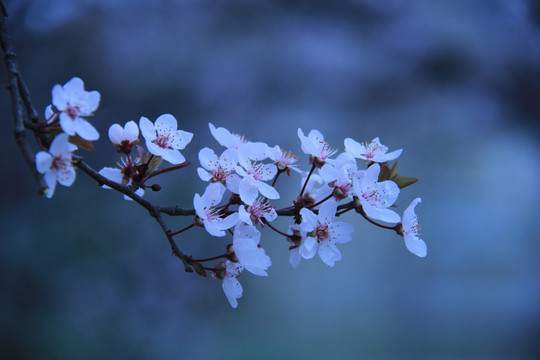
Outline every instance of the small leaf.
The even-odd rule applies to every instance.
[[[402,176],[398,176],[394,181],[396,182],[400,189],[402,189],[415,183],[418,181],[418,178]]]
[[[92,142],[84,139],[79,136],[80,135],[74,134],[76,135],[69,136],[68,141],[73,144],[81,148],[91,151],[95,150],[95,148]]]
[[[163,159],[159,156],[154,156],[150,161],[148,164],[147,176],[149,176],[157,170],[163,161]]]
[[[390,179],[391,177],[390,178],[391,171],[387,163],[386,162],[380,164],[380,171],[378,181],[381,182]]]
[[[392,167],[390,171],[390,179],[393,179],[399,176],[398,161],[396,161]]]
[[[202,264],[198,263],[193,263],[192,265],[194,269],[197,274],[203,277],[206,277],[206,271],[203,266]]]

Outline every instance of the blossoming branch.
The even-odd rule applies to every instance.
[[[263,246],[263,232],[271,231],[281,235],[288,245],[290,263],[295,269],[303,260],[309,260],[318,255],[324,264],[332,267],[343,258],[342,252],[353,238],[354,227],[346,221],[337,221],[343,214],[353,211],[375,226],[393,231],[403,237],[406,248],[419,257],[427,256],[427,246],[420,236],[418,218],[414,210],[421,201],[418,197],[406,208],[402,216],[395,211],[395,204],[402,189],[414,183],[417,179],[400,175],[397,164],[402,149],[391,151],[376,138],[366,144],[346,137],[342,153],[326,142],[322,133],[314,129],[305,134],[301,128],[297,132],[301,151],[309,160],[303,164],[293,152],[261,142],[253,142],[224,128],[208,123],[209,131],[220,147],[205,147],[199,151],[196,172],[201,181],[201,192],[193,195],[192,209],[179,206],[163,207],[149,202],[147,191],[164,191],[156,179],[163,173],[193,171],[184,168],[190,164],[181,153],[189,144],[195,134],[180,129],[177,119],[171,114],[163,114],[153,121],[143,116],[136,122],[131,120],[123,124],[111,124],[107,136],[119,157],[97,172],[80,156],[81,149],[94,149],[93,142],[101,137],[90,120],[99,107],[100,92],[85,90],[83,79],[74,77],[63,85],[57,84],[52,87],[51,105],[47,106],[41,120],[37,114],[15,62],[8,33],[2,15],[2,45],[5,55],[15,121],[15,134],[24,157],[32,169],[42,193],[51,199],[57,190],[57,184],[68,187],[74,183],[78,170],[93,178],[102,188],[119,191],[126,200],[131,200],[144,207],[159,225],[174,255],[182,261],[186,271],[220,280],[225,296],[234,309],[243,292],[239,279],[244,270],[258,276],[267,276],[272,263]],[[181,251],[175,239],[197,228],[213,237],[223,238],[223,252],[203,258],[196,258]],[[282,199],[274,185],[286,175],[298,190],[295,199]],[[192,217],[192,223],[183,229],[172,229],[166,223],[164,215]],[[279,216],[291,218],[286,229],[278,229],[273,223]],[[35,146],[30,145],[26,132],[33,134]]]

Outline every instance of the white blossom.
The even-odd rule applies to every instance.
[[[108,132],[109,138],[113,145],[119,147],[123,149],[131,150],[131,146],[132,146],[138,143],[139,131],[137,124],[133,121],[128,121],[124,127],[118,124],[111,125]],[[125,151],[128,153],[130,151]]]
[[[252,205],[246,206],[240,206],[238,211],[240,220],[249,225],[263,224],[262,218],[269,222],[274,221],[278,216],[273,206],[270,205],[266,198],[258,198]]]
[[[425,257],[427,254],[427,247],[424,241],[419,238],[420,234],[420,226],[418,222],[418,217],[415,213],[415,206],[423,200],[420,198],[415,198],[412,202],[407,208],[404,212],[402,220],[402,228],[404,240],[407,248],[410,252],[420,257]]]
[[[357,171],[356,161],[349,153],[341,153],[337,158],[329,161],[318,170],[320,175],[328,186],[333,189],[334,196],[338,201],[351,195],[352,191],[353,183],[352,179]]]
[[[353,231],[353,227],[351,224],[339,221],[333,222],[336,212],[337,206],[337,202],[333,200],[329,200],[321,205],[318,214],[316,214],[307,208],[303,208],[300,212],[302,218],[301,229],[306,232],[306,236],[303,240],[299,248],[299,253],[303,258],[308,259],[313,258],[317,252],[322,261],[329,266],[334,267],[336,261],[341,260],[342,256],[336,245],[338,243],[345,243],[351,240],[351,235]]]
[[[317,158],[321,161],[324,162],[331,156],[336,153],[336,150],[331,148],[327,142],[325,142],[324,137],[319,131],[314,129],[306,136],[304,135],[303,131],[299,128],[297,132],[299,138],[301,142],[301,147],[303,152],[307,154]]]
[[[225,268],[224,275],[222,281],[222,288],[226,297],[233,308],[237,308],[238,304],[237,299],[242,298],[243,289],[241,285],[237,279],[243,269],[242,265],[238,263],[227,260],[225,263]]]
[[[64,186],[68,187],[72,185],[76,176],[75,170],[71,162],[72,158],[72,152],[76,150],[76,146],[68,142],[68,135],[64,133],[61,133],[54,138],[48,151],[41,151],[36,154],[35,158],[37,171],[42,174],[48,187],[46,195],[49,199],[53,196],[57,182]]]
[[[231,177],[231,181],[227,183],[229,189],[233,192],[239,194],[242,201],[248,205],[252,205],[255,201],[259,193],[264,196],[270,199],[279,199],[280,195],[275,188],[263,182],[273,179],[277,173],[277,167],[273,164],[267,164],[253,163],[250,161],[246,161],[240,166],[236,166],[236,173],[243,178],[239,179],[236,177]]]
[[[259,245],[261,233],[253,226],[241,222],[236,225],[234,230],[233,245],[233,249],[240,264],[247,270],[256,275],[263,276],[267,276],[266,270],[272,265],[271,260],[266,254],[263,248]]]
[[[99,139],[99,132],[87,121],[83,117],[92,115],[99,105],[100,99],[100,94],[96,91],[92,91],[88,92],[84,90],[84,83],[80,78],[74,77],[63,86],[56,84],[52,90],[52,105],[60,112],[59,117],[59,122],[62,129],[66,134],[71,135],[77,134],[82,138],[89,141],[93,141]],[[46,109],[46,116],[48,112]]]
[[[381,220],[390,223],[398,223],[401,219],[397,213],[387,208],[394,204],[399,194],[400,190],[397,184],[391,180],[387,180],[382,182],[378,182],[378,178],[380,171],[380,165],[376,162],[366,170],[362,170],[358,171],[353,179],[353,192],[358,198],[366,215],[372,219]]]
[[[127,186],[132,185],[132,177],[137,173],[136,167],[139,163],[139,159],[131,160],[132,159],[122,159],[117,168],[105,167],[100,170],[99,174],[112,181],[122,185]],[[135,194],[141,197],[144,195],[144,189],[138,188],[135,192]],[[129,196],[124,195],[124,200],[132,200]],[[110,187],[106,185],[101,186],[105,189],[110,189]]]
[[[156,156],[160,156],[165,160],[173,164],[180,164],[186,160],[179,150],[183,150],[192,139],[193,134],[182,130],[177,130],[178,124],[174,116],[170,114],[163,114],[156,119],[155,124],[145,117],[141,117],[139,123],[140,129],[146,141],[146,145],[149,152]]]
[[[203,224],[208,233],[214,236],[221,237],[225,235],[225,230],[226,230],[234,226],[238,221],[238,213],[236,212],[226,217],[219,213],[219,210],[214,207],[221,201],[226,188],[216,183],[210,183],[207,187],[203,195],[195,194],[193,203],[197,215]]]
[[[260,142],[250,142],[242,136],[229,132],[228,130],[222,127],[217,128],[211,123],[208,124],[212,135],[218,142],[221,145],[236,152],[237,158],[240,161],[245,162],[246,160],[259,161],[266,159],[267,155],[266,154],[268,146],[267,144]]]
[[[225,183],[228,177],[234,172],[237,161],[236,154],[233,150],[227,149],[219,157],[209,148],[205,147],[199,151],[199,160],[202,167],[197,168],[197,172],[201,180],[219,183]]]
[[[350,138],[347,138],[344,140],[345,150],[355,157],[369,161],[381,163],[389,161],[394,160],[400,156],[402,152],[402,149],[397,150],[390,153],[388,153],[388,147],[381,144],[378,137],[377,137],[372,140],[370,144],[360,143]]]
[[[267,154],[266,152],[267,157],[273,161],[279,170],[283,171],[287,169],[290,169],[300,173],[302,172],[297,165],[292,165],[300,159],[291,152],[287,152],[282,149],[277,145],[276,146],[267,148]]]

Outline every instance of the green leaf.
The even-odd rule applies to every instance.
[[[387,163],[386,162],[380,164],[380,171],[378,181],[380,182],[391,179],[390,174],[391,176],[391,171]]]
[[[95,148],[92,142],[84,139],[79,136],[79,135],[76,134],[72,136],[69,136],[68,141],[73,144],[81,148],[92,151],[96,149]]]
[[[418,178],[402,176],[398,176],[394,181],[396,182],[400,189],[402,189],[415,183],[418,181]]]
[[[398,162],[396,159],[396,161],[392,167],[390,171],[390,179],[393,179],[399,176]]]

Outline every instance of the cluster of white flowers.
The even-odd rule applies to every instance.
[[[226,246],[226,253],[209,259],[193,260],[191,264],[211,273],[213,277],[222,280],[223,290],[232,307],[236,308],[243,291],[238,279],[244,269],[255,275],[265,276],[272,263],[260,242],[262,228],[269,228],[286,237],[290,244],[290,264],[296,268],[302,259],[311,259],[317,254],[326,265],[333,267],[343,257],[336,244],[352,241],[353,225],[334,219],[347,211],[354,210],[375,225],[395,231],[403,236],[407,250],[420,257],[425,257],[427,253],[426,243],[419,237],[418,219],[414,211],[421,198],[416,198],[401,216],[393,210],[401,189],[413,182],[398,175],[396,162],[391,169],[387,162],[395,160],[401,155],[402,150],[391,151],[376,138],[367,144],[348,138],[344,140],[344,151],[340,153],[328,144],[319,130],[311,130],[306,137],[300,128],[297,133],[302,151],[309,156],[310,171],[298,168],[298,157],[281,149],[278,145],[272,147],[262,142],[252,142],[221,127],[209,123],[210,132],[217,142],[226,148],[220,154],[207,147],[200,150],[198,156],[200,165],[197,169],[198,177],[207,184],[202,195],[194,194],[193,205],[196,214],[193,225],[203,227],[209,235],[217,237],[232,235],[232,243]],[[148,186],[144,183],[151,177],[164,170],[157,170],[163,160],[173,164],[167,170],[180,168],[185,159],[181,152],[190,142],[194,134],[179,129],[174,115],[164,114],[152,122],[145,117],[140,117],[139,124],[129,120],[124,126],[113,124],[108,130],[109,139],[122,155],[116,168],[105,167],[99,173],[109,180],[132,188],[141,197],[145,188],[160,189],[159,185]],[[52,196],[57,182],[69,187],[75,179],[75,170],[71,161],[77,138],[92,142],[100,137],[98,132],[84,117],[91,115],[98,107],[100,96],[97,91],[85,92],[82,80],[74,78],[63,86],[55,85],[52,91],[53,102],[46,110],[46,123],[52,130],[57,120],[62,131],[52,141],[48,150],[36,154],[36,165],[49,187],[48,197]],[[271,201],[281,198],[274,186],[281,173],[291,176],[291,169],[300,181],[299,195],[290,207],[277,210]],[[271,224],[281,212],[291,215],[291,222],[286,233],[278,230]],[[220,258],[225,259],[213,268],[204,267],[199,263]],[[139,129],[145,141],[147,151],[139,145]],[[222,204],[226,192],[231,193]],[[381,221],[389,225],[380,224],[375,221]],[[134,148],[137,156],[131,155]]]

